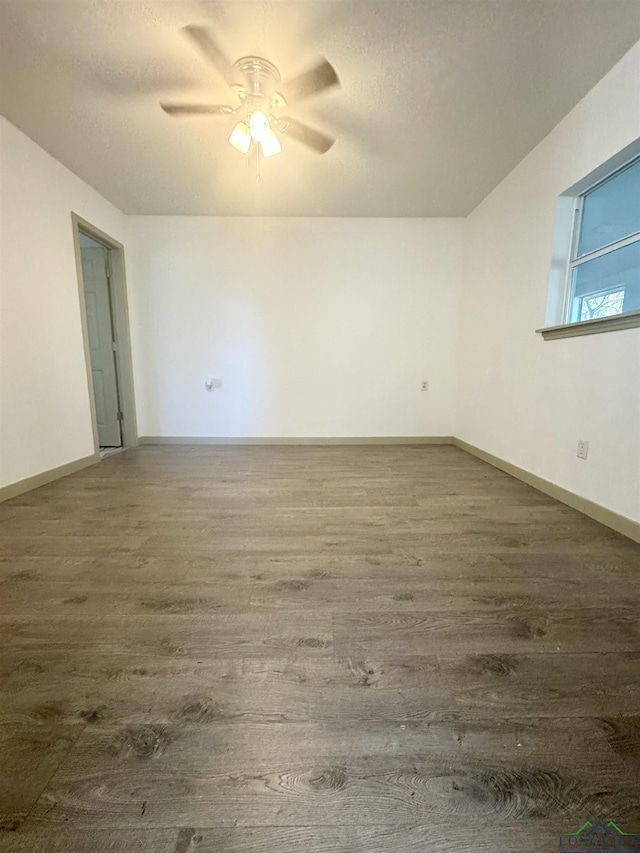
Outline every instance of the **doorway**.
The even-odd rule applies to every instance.
[[[137,444],[126,295],[123,246],[74,214],[73,224],[88,381],[92,412],[95,452],[103,456]]]

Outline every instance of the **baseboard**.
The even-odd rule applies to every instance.
[[[92,455],[81,458],[14,483],[0,487],[0,502],[8,500],[26,492],[40,487],[90,466],[100,461],[99,454],[92,454]]]
[[[375,436],[353,437],[216,437],[202,436],[194,437],[172,436],[140,436],[139,443],[143,445],[276,445],[291,446],[312,445],[316,446],[333,445],[417,445],[421,444],[442,445],[451,445],[454,440],[452,436]]]
[[[591,518],[635,541],[640,543],[640,523],[619,514],[528,471],[491,454],[460,439],[453,438],[454,445],[514,477]]]

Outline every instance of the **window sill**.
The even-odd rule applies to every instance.
[[[640,327],[640,310],[619,315],[573,323],[547,327],[535,330],[541,334],[545,340],[549,340],[601,333]]]

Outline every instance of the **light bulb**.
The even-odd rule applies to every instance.
[[[257,142],[262,142],[269,137],[270,131],[270,127],[268,119],[265,113],[259,110],[255,110],[251,115],[249,125],[251,137]]]
[[[251,136],[246,124],[243,122],[239,122],[234,128],[229,138],[229,143],[237,150],[246,155],[251,144]]]
[[[273,156],[281,152],[281,146],[278,138],[274,131],[271,129],[269,135],[261,141],[261,145],[263,156],[266,158]]]

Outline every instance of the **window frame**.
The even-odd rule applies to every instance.
[[[640,157],[635,157],[622,165],[616,168],[584,190],[581,194],[577,196],[572,230],[571,245],[565,287],[565,294],[563,306],[563,322],[568,325],[576,323],[587,322],[588,320],[573,319],[575,298],[572,294],[572,285],[574,270],[583,264],[627,246],[640,241],[640,229],[625,237],[581,255],[578,254],[585,199],[590,193],[630,168],[640,161]],[[623,316],[634,312],[626,311],[610,317]],[[607,318],[588,318],[592,319],[609,319]]]
[[[587,320],[572,320],[572,286],[573,270],[587,261],[640,241],[640,231],[584,255],[577,255],[585,196],[640,160],[640,138],[638,138],[563,193],[558,197],[545,326],[535,330],[546,340],[578,336],[640,327],[640,310],[633,310],[613,315]]]

